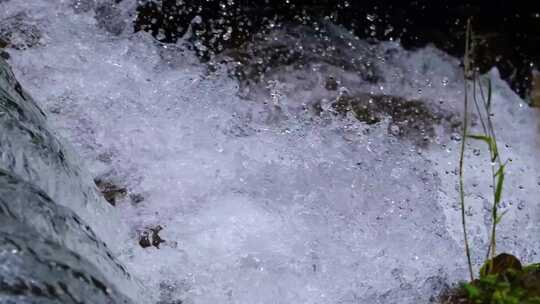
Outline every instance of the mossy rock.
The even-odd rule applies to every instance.
[[[461,284],[459,287],[449,291],[441,297],[440,303],[445,304],[540,304],[540,264],[533,264],[523,267],[519,259],[512,255],[503,253],[488,261],[483,265],[480,271],[480,277],[471,282]]]
[[[336,115],[343,116],[350,112],[359,121],[371,125],[379,123],[386,119],[389,119],[388,133],[399,138],[409,140],[418,146],[425,146],[436,137],[436,133],[435,129],[436,125],[441,125],[451,131],[460,125],[455,119],[454,115],[441,109],[428,105],[428,102],[420,100],[410,100],[395,96],[385,95],[357,94],[349,96],[340,96],[333,102],[332,107]]]

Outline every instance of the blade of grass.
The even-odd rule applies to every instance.
[[[465,250],[471,283],[474,279],[474,275],[472,267],[471,254],[469,245],[466,221],[465,206],[464,173],[464,155],[468,130],[468,86],[467,77],[470,71],[470,49],[471,27],[470,18],[467,23],[466,40],[464,63],[464,101],[463,120],[462,135],[459,164],[459,187],[462,225],[464,237]]]

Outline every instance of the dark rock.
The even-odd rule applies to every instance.
[[[344,30],[324,20],[319,20],[317,24],[318,31],[311,26],[293,23],[285,23],[276,28],[255,34],[251,40],[236,48],[226,50],[214,58],[214,61],[227,64],[232,70],[232,74],[244,83],[260,83],[264,80],[272,79],[275,75],[286,70],[301,70],[318,65],[323,69],[334,69],[338,72],[346,71],[356,74],[362,81],[373,83],[383,80],[379,66],[373,63],[378,62],[375,50],[365,42],[356,40]],[[339,84],[336,79],[328,78],[325,86],[329,90],[337,89]]]
[[[150,229],[152,233],[152,245],[157,248],[159,249],[160,244],[166,242],[159,236],[159,232],[163,229],[159,224],[157,227],[151,228]]]
[[[147,228],[141,232],[140,231],[139,240],[139,245],[143,248],[149,248],[147,247],[153,246],[159,249],[161,244],[167,242],[161,238],[159,234],[163,229],[163,227],[159,225],[155,225],[157,226],[152,226]]]
[[[315,21],[324,20],[343,25],[358,37],[372,41],[398,40],[408,49],[419,48],[431,44],[461,59],[464,53],[465,27],[467,19],[472,17],[475,36],[480,38],[475,61],[482,73],[495,65],[500,70],[502,77],[510,83],[513,89],[523,97],[529,95],[532,66],[540,67],[540,7],[534,1],[517,3],[510,6],[503,1],[478,0],[473,2],[464,0],[448,1],[432,1],[426,0],[410,1],[377,0],[355,1],[345,0],[331,1],[327,0],[279,1],[236,1],[196,0],[188,1],[162,0],[157,3],[153,1],[142,2],[137,9],[138,14],[134,26],[135,31],[146,30],[163,42],[175,42],[192,28],[193,35],[191,40],[205,46],[196,48],[201,56],[207,58],[224,50],[238,48],[260,33],[264,34],[270,29],[287,23],[308,25],[312,27]],[[191,22],[197,17],[198,23]]]
[[[495,257],[491,260],[485,263],[480,270],[480,276],[483,277],[495,274],[499,275],[503,275],[509,271],[516,271],[518,272],[522,270],[522,265],[518,258],[512,255],[504,253],[501,253]]]
[[[359,94],[351,96],[339,96],[332,105],[335,112],[339,115],[345,115],[349,112],[353,113],[356,119],[369,125],[378,123],[387,117],[391,120],[388,129],[389,134],[410,140],[418,146],[425,146],[431,139],[435,137],[435,125],[442,124],[451,130],[456,127],[453,115],[437,108],[427,106],[425,101],[417,100],[407,100],[399,97],[384,95]]]
[[[151,246],[152,246],[149,236],[149,232],[147,231],[143,231],[139,237],[139,245],[143,248],[147,248]]]
[[[10,54],[7,52],[0,50],[0,57],[5,60],[9,60],[10,58]]]

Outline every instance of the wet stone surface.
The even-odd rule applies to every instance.
[[[484,73],[496,65],[503,77],[522,98],[530,94],[531,67],[540,65],[540,14],[538,6],[533,2],[510,6],[485,0],[477,1],[411,1],[349,1],[345,0],[333,1],[223,1],[201,0],[187,1],[163,0],[158,2],[152,1],[141,1],[138,7],[136,20],[133,25],[134,31],[147,31],[162,42],[173,43],[187,34],[200,56],[207,59],[227,49],[235,49],[252,40],[257,34],[287,23],[304,24],[315,28],[323,20],[341,24],[360,38],[375,41],[398,40],[408,49],[420,48],[431,44],[459,58],[463,56],[464,27],[468,18],[473,17],[475,33],[479,40],[476,61]]]
[[[380,123],[386,119],[389,119],[388,134],[409,140],[419,146],[425,146],[432,141],[436,135],[435,126],[442,125],[449,130],[457,129],[460,124],[456,117],[439,109],[431,109],[422,100],[409,100],[399,97],[384,95],[380,95],[360,94],[362,95],[344,96],[337,97],[332,104],[332,108],[338,115],[342,116],[348,113],[352,113],[356,119],[369,125]],[[316,109],[321,107],[316,105]]]
[[[370,83],[376,83],[383,80],[381,72],[376,64],[376,55],[368,44],[359,42],[351,42],[350,36],[345,36],[341,30],[325,21],[321,21],[318,25],[319,30],[315,30],[310,26],[288,23],[275,28],[274,30],[256,34],[252,40],[236,48],[227,49],[213,60],[217,63],[224,63],[231,68],[232,74],[244,84],[253,82],[258,83],[270,79],[272,75],[286,68],[293,70],[301,70],[314,64],[318,64],[338,68],[343,71],[356,74],[364,81]],[[338,86],[337,80],[328,78],[327,83],[328,90],[336,90]],[[358,56],[359,52],[363,56]]]
[[[139,245],[143,248],[147,248],[152,246],[158,249],[159,249],[161,244],[166,242],[165,240],[161,238],[159,234],[163,229],[164,228],[160,225],[155,225],[157,226],[149,226],[139,233]]]

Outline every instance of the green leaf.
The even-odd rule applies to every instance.
[[[492,138],[486,135],[482,135],[470,134],[466,136],[473,139],[485,141],[488,145],[491,145],[492,139]]]
[[[470,299],[475,299],[479,297],[481,292],[480,291],[479,289],[471,284],[466,283],[463,286],[466,291],[469,298]]]
[[[466,137],[468,137],[472,139],[480,140],[486,142],[492,154],[492,158],[491,161],[495,161],[497,159],[498,155],[498,150],[496,142],[494,141],[492,137],[485,135],[480,135],[470,134]]]
[[[491,107],[492,93],[492,84],[491,79],[488,79],[488,90],[487,105],[488,111],[489,111]]]
[[[472,139],[484,141],[488,146],[492,155],[490,156],[492,157],[491,161],[495,161],[497,159],[498,155],[498,151],[496,143],[491,136],[483,135],[470,134],[466,136]]]
[[[503,216],[509,211],[507,210],[504,211],[504,212],[497,216],[496,220],[495,221],[496,224],[499,224],[502,220]]]

